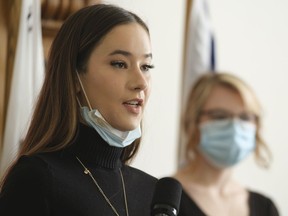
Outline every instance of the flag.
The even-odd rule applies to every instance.
[[[209,13],[208,2],[205,0],[193,0],[191,6],[190,11],[190,15],[188,21],[186,45],[185,61],[184,65],[183,84],[183,106],[185,106],[188,95],[193,83],[202,73],[215,70],[215,54],[214,37]]]
[[[43,81],[44,71],[44,56],[42,40],[41,19],[41,1],[37,0],[23,0],[21,6],[21,12],[16,51],[15,54],[14,66],[8,103],[5,122],[3,146],[0,156],[0,176],[3,175],[6,170],[17,154],[21,140],[23,139],[27,131],[28,124],[32,113],[34,103]]]
[[[182,114],[184,113],[189,93],[195,81],[200,75],[208,71],[215,72],[215,48],[214,37],[211,20],[210,19],[208,3],[206,0],[192,0],[192,4],[190,4],[189,12],[189,16],[187,22],[187,30],[185,51],[184,58],[183,84],[182,89],[182,99],[181,110]],[[180,144],[179,151],[179,163],[180,165],[186,161],[183,161],[185,152],[185,144],[186,142],[183,129],[183,122],[181,122],[179,140]]]

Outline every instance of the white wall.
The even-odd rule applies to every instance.
[[[286,168],[288,147],[286,135],[288,133],[286,124],[288,123],[288,38],[288,0],[243,0],[239,1],[229,0],[210,0],[210,9],[213,25],[215,27],[218,69],[229,71],[238,75],[252,86],[260,100],[264,110],[264,123],[263,128],[264,136],[272,151],[274,159],[271,169],[267,171],[261,169],[256,166],[252,157],[238,166],[235,174],[239,181],[248,187],[266,194],[274,200],[283,216],[288,215],[288,169]],[[161,177],[172,174],[176,169],[179,111],[179,101],[181,77],[183,32],[185,4],[184,0],[180,1],[168,0],[163,1],[147,0],[108,0],[109,3],[114,3],[136,12],[143,17],[150,27],[154,58],[154,62],[156,67],[153,71],[153,82],[152,93],[146,115],[144,141],[139,153],[133,165],[157,177]]]

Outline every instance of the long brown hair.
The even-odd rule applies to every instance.
[[[104,36],[116,26],[131,23],[138,23],[149,33],[148,27],[138,16],[131,12],[116,6],[103,4],[99,4],[82,8],[67,19],[59,31],[52,44],[48,60],[44,82],[37,102],[27,134],[23,141],[17,159],[23,155],[31,155],[37,153],[57,151],[66,147],[75,136],[80,117],[78,109],[79,109],[76,98],[76,70],[80,73],[85,73],[87,62],[93,49],[100,43]],[[138,150],[140,142],[140,138],[131,145],[125,148],[122,154],[121,158],[123,162],[127,163],[134,157]]]

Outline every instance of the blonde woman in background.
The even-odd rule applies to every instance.
[[[182,200],[181,215],[214,216],[279,216],[278,210],[272,200],[264,195],[247,189],[232,178],[232,173],[233,167],[245,159],[251,153],[255,154],[256,162],[261,166],[265,168],[269,166],[271,156],[269,150],[265,144],[260,133],[261,122],[260,107],[258,100],[250,87],[237,77],[231,74],[225,73],[207,73],[198,79],[190,92],[184,117],[184,128],[187,142],[186,147],[186,164],[173,176],[182,183],[184,190]]]

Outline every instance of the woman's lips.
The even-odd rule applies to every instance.
[[[141,111],[143,103],[143,99],[132,99],[134,100],[130,100],[123,103],[123,104],[128,111],[134,114],[139,114]]]

